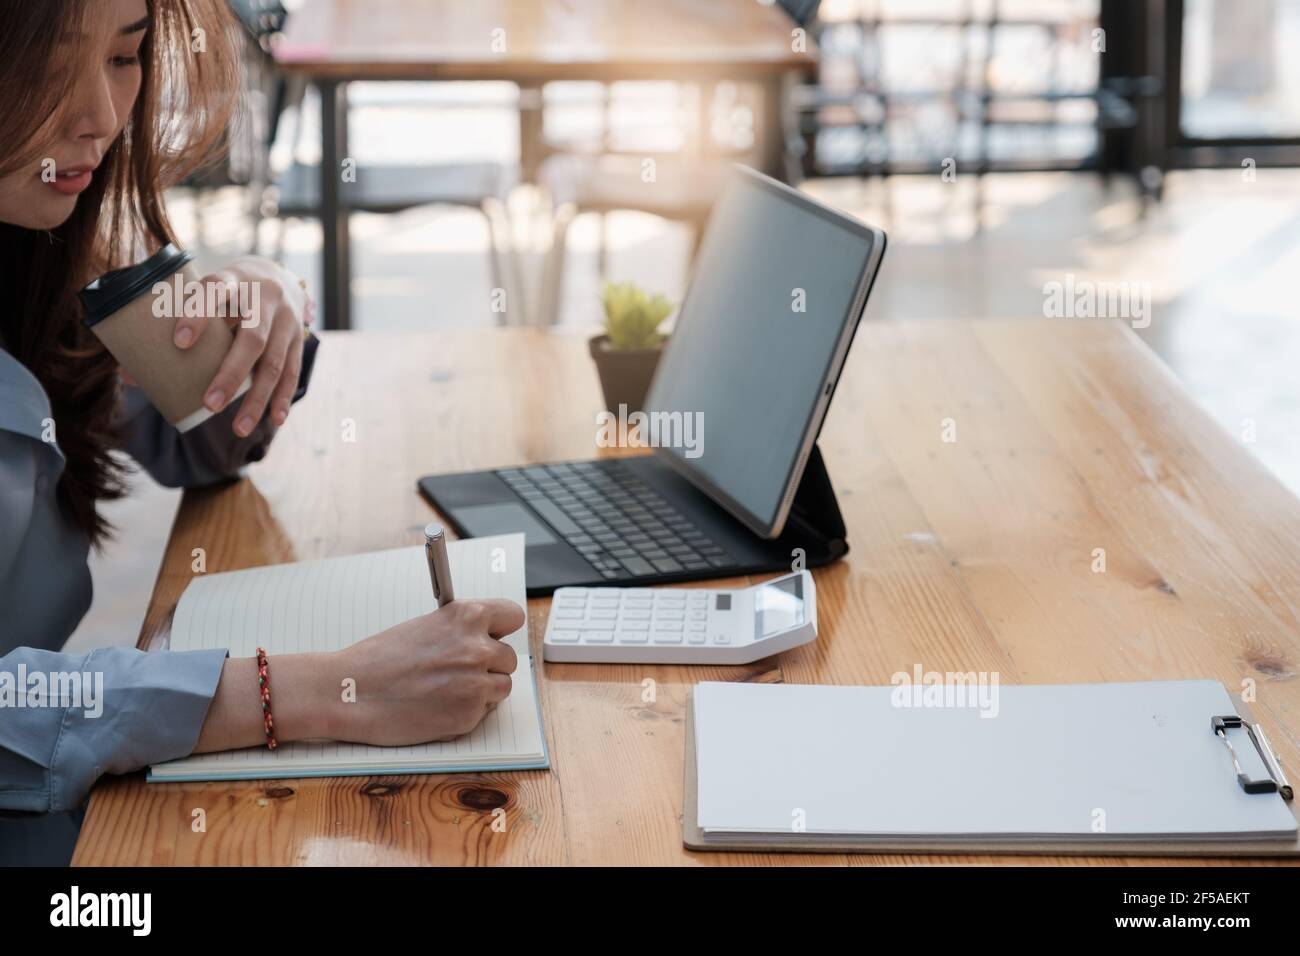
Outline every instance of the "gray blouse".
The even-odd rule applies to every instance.
[[[0,347],[0,864],[68,861],[89,788],[102,774],[127,772],[191,753],[195,745],[224,664],[225,651],[145,653],[131,648],[99,648],[83,655],[59,652],[90,606],[92,594],[87,537],[60,509],[55,490],[64,465],[46,394],[34,374]],[[235,477],[244,465],[262,458],[275,431],[266,417],[248,438],[238,439],[230,428],[239,403],[183,435],[170,426],[137,388],[125,388],[121,410],[126,452],[166,487],[196,487]],[[296,400],[304,391],[316,342],[311,339]]]

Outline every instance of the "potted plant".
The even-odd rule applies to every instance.
[[[642,410],[648,390],[660,357],[665,336],[657,329],[673,309],[672,303],[662,294],[650,295],[631,282],[616,283],[606,282],[601,297],[605,316],[604,333],[591,338],[589,348],[598,372],[607,409],[617,414],[621,405],[626,405],[628,413]]]

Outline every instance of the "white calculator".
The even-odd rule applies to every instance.
[[[739,590],[660,588],[565,587],[555,590],[543,643],[544,659],[552,661],[699,664],[743,664],[807,643],[816,638],[815,589],[811,573],[805,570]]]

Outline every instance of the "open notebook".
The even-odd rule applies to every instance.
[[[413,547],[337,558],[271,566],[198,577],[188,585],[176,609],[171,634],[172,650],[228,648],[232,656],[253,656],[259,645],[270,655],[273,694],[275,654],[337,650],[407,619],[435,610],[423,548]],[[519,655],[511,693],[473,732],[453,741],[401,747],[383,747],[324,741],[283,744],[274,753],[263,747],[190,757],[151,767],[150,782],[528,769],[549,767],[526,625],[505,639]],[[456,598],[509,598],[526,608],[524,536],[515,534],[450,542],[449,555]]]

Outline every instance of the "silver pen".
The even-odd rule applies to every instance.
[[[425,529],[425,551],[434,597],[439,608],[453,601],[454,597],[445,533],[443,527],[436,523],[429,523]]]

